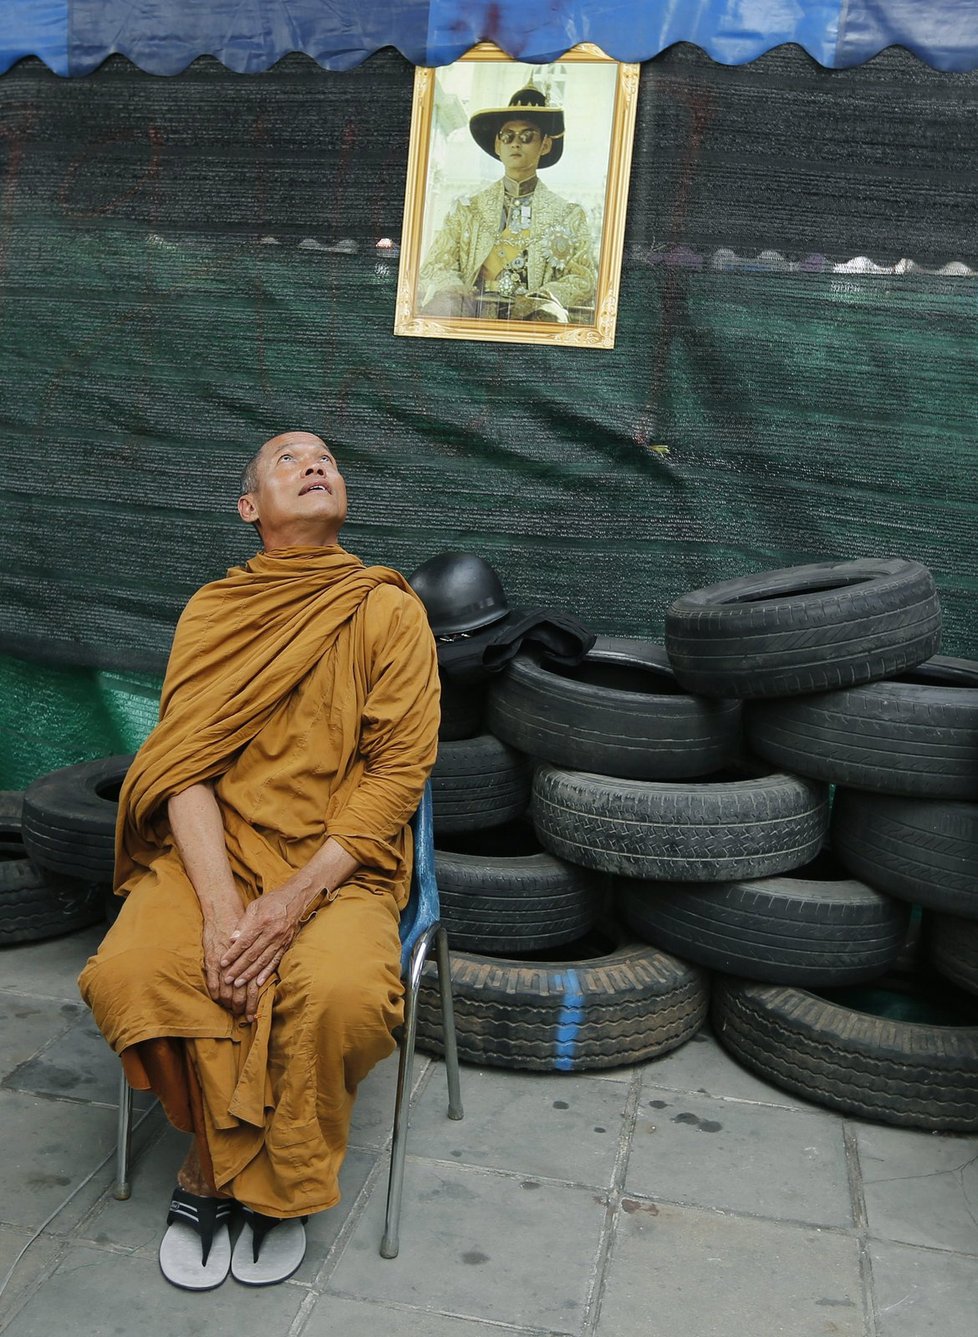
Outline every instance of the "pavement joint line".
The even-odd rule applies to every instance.
[[[707,1212],[715,1215],[751,1221],[764,1222],[798,1229],[809,1230],[850,1238],[856,1237],[857,1233],[852,1225],[841,1226],[836,1224],[770,1215],[699,1202],[687,1201],[652,1195],[646,1192],[629,1190],[624,1196],[639,1203],[649,1203],[656,1206],[672,1206],[682,1209]]]
[[[843,1116],[832,1110],[810,1106],[790,1105],[745,1097],[717,1095],[699,1088],[695,1089],[669,1086],[659,1084],[646,1086],[643,1093],[658,1091],[675,1095],[695,1096],[728,1104],[741,1104],[759,1108],[780,1110],[787,1113],[818,1116],[839,1121]]]
[[[635,1071],[630,1082],[625,1105],[620,1121],[618,1140],[610,1190],[607,1195],[605,1216],[584,1307],[581,1331],[582,1337],[592,1337],[596,1333],[605,1292],[609,1262],[617,1234],[620,1205],[642,1093],[642,1074]]]
[[[843,1141],[854,1233],[857,1246],[857,1253],[866,1337],[880,1337],[879,1316],[868,1244],[868,1216],[861,1172],[857,1135],[849,1120],[843,1119]]]
[[[64,1095],[60,1095],[45,1091],[39,1091],[7,1085],[5,1078],[0,1084],[0,1090],[25,1097],[74,1106],[82,1105],[97,1109],[118,1110],[118,1103]]]
[[[81,1003],[80,996],[76,993],[71,995],[65,994],[58,994],[38,993],[12,985],[0,985],[0,995],[18,995],[33,1001]],[[83,1019],[81,1015],[76,1021]]]
[[[333,1290],[324,1293],[324,1298],[346,1299],[378,1309],[400,1313],[451,1318],[482,1326],[492,1332],[514,1334],[518,1337],[579,1337],[579,1332],[566,1329],[512,1324],[500,1319],[491,1319],[458,1310],[415,1306],[402,1301],[361,1296],[349,1291]]]
[[[296,1313],[286,1333],[286,1337],[298,1337],[305,1326],[312,1311],[321,1296],[314,1290],[309,1290],[302,1300]]]
[[[532,1170],[493,1166],[456,1159],[445,1159],[440,1157],[408,1152],[407,1158],[409,1162],[423,1162],[446,1168],[459,1168],[492,1177],[521,1181],[532,1180],[546,1186],[567,1188],[605,1195],[611,1190],[611,1182],[587,1182],[563,1179],[538,1173]]]

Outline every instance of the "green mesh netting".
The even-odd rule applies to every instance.
[[[396,53],[383,52],[355,71],[331,75],[300,56],[250,78],[202,60],[174,79],[151,79],[116,59],[90,78],[64,82],[29,60],[0,80],[0,495],[0,649],[9,655],[0,673],[7,785],[32,771],[136,744],[148,718],[139,706],[114,723],[100,670],[123,670],[145,689],[162,669],[178,609],[193,589],[254,549],[233,510],[240,464],[266,436],[287,426],[313,427],[337,444],[352,499],[346,544],[363,557],[409,570],[436,551],[465,546],[497,565],[513,602],[565,607],[601,631],[659,637],[667,602],[683,590],[754,569],[825,557],[903,554],[932,567],[944,604],[946,653],[978,654],[975,565],[978,473],[974,466],[978,139],[973,133],[978,75],[941,75],[895,49],[857,70],[827,72],[790,47],[745,67],[717,67],[699,50],[678,47],[643,68],[616,348],[611,352],[396,338],[391,332],[397,269],[374,246],[400,229],[413,71]],[[893,272],[844,272],[857,255]]]
[[[157,676],[50,666],[0,655],[0,789],[19,789],[51,770],[99,756],[135,752],[155,724],[161,683]]]

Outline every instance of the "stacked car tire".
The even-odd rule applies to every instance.
[[[625,914],[635,928],[720,971],[713,990],[713,1019],[719,1039],[738,1059],[774,1083],[846,1113],[899,1124],[964,1131],[978,1129],[978,1035],[972,922],[978,919],[978,663],[939,657],[939,605],[930,573],[918,563],[896,560],[813,565],[726,582],[675,601],[666,618],[666,645],[680,682],[705,693],[734,692],[745,701],[745,737],[752,754],[808,781],[834,787],[830,840],[820,859],[786,884],[768,880],[678,892],[671,887],[624,892]],[[910,921],[947,984],[923,962],[914,973],[895,971]]]
[[[862,1117],[931,1128],[978,1129],[978,932],[978,827],[978,664],[939,657],[940,610],[932,576],[917,563],[895,559],[814,564],[730,581],[677,599],[667,614],[665,646],[602,639],[577,669],[558,669],[536,654],[521,655],[490,687],[484,726],[509,749],[515,775],[533,767],[530,811],[538,839],[551,856],[608,879],[619,931],[695,968],[713,983],[713,1021],[722,1044],[766,1079],[823,1104]],[[503,981],[497,978],[497,1011],[482,1016],[485,1035],[504,1024]],[[907,946],[923,942],[931,964]]]
[[[101,888],[83,873],[66,874],[62,870],[50,868],[33,858],[25,843],[23,816],[25,796],[22,792],[2,791],[0,795],[0,946],[11,946],[61,935],[87,926],[98,921],[103,913]]]
[[[468,1061],[534,1070],[575,1071],[639,1062],[670,1050],[691,1037],[705,1020],[708,1002],[705,972],[625,932],[609,915],[610,881],[604,867],[557,848],[536,822],[536,786],[544,757],[571,767],[594,757],[631,775],[709,769],[736,749],[740,728],[737,703],[694,703],[676,688],[663,650],[637,642],[602,640],[578,668],[555,670],[538,654],[519,656],[488,691],[484,732],[466,739],[442,736],[433,782],[437,874],[443,915],[449,933],[459,1052]],[[419,1003],[419,1042],[437,1052],[441,1045],[440,1013],[433,980],[425,980]]]

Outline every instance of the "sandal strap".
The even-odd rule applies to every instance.
[[[279,1218],[268,1215],[247,1207],[243,1207],[242,1211],[247,1222],[251,1225],[252,1233],[253,1263],[258,1262],[262,1244],[269,1232],[288,1218]],[[300,1218],[304,1226],[308,1219],[306,1215]]]
[[[167,1226],[179,1221],[188,1225],[200,1236],[202,1247],[202,1266],[206,1266],[216,1230],[221,1225],[229,1223],[233,1204],[231,1199],[209,1197],[192,1194],[178,1185],[174,1190],[166,1220]]]

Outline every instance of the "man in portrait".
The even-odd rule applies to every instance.
[[[548,189],[537,173],[558,163],[564,151],[564,109],[550,106],[541,90],[529,85],[515,92],[507,107],[481,110],[469,118],[469,131],[481,150],[502,163],[502,178],[469,198],[456,200],[430,245],[418,277],[419,311],[423,316],[573,322],[578,308],[594,308],[596,265],[592,239],[584,209]]]

